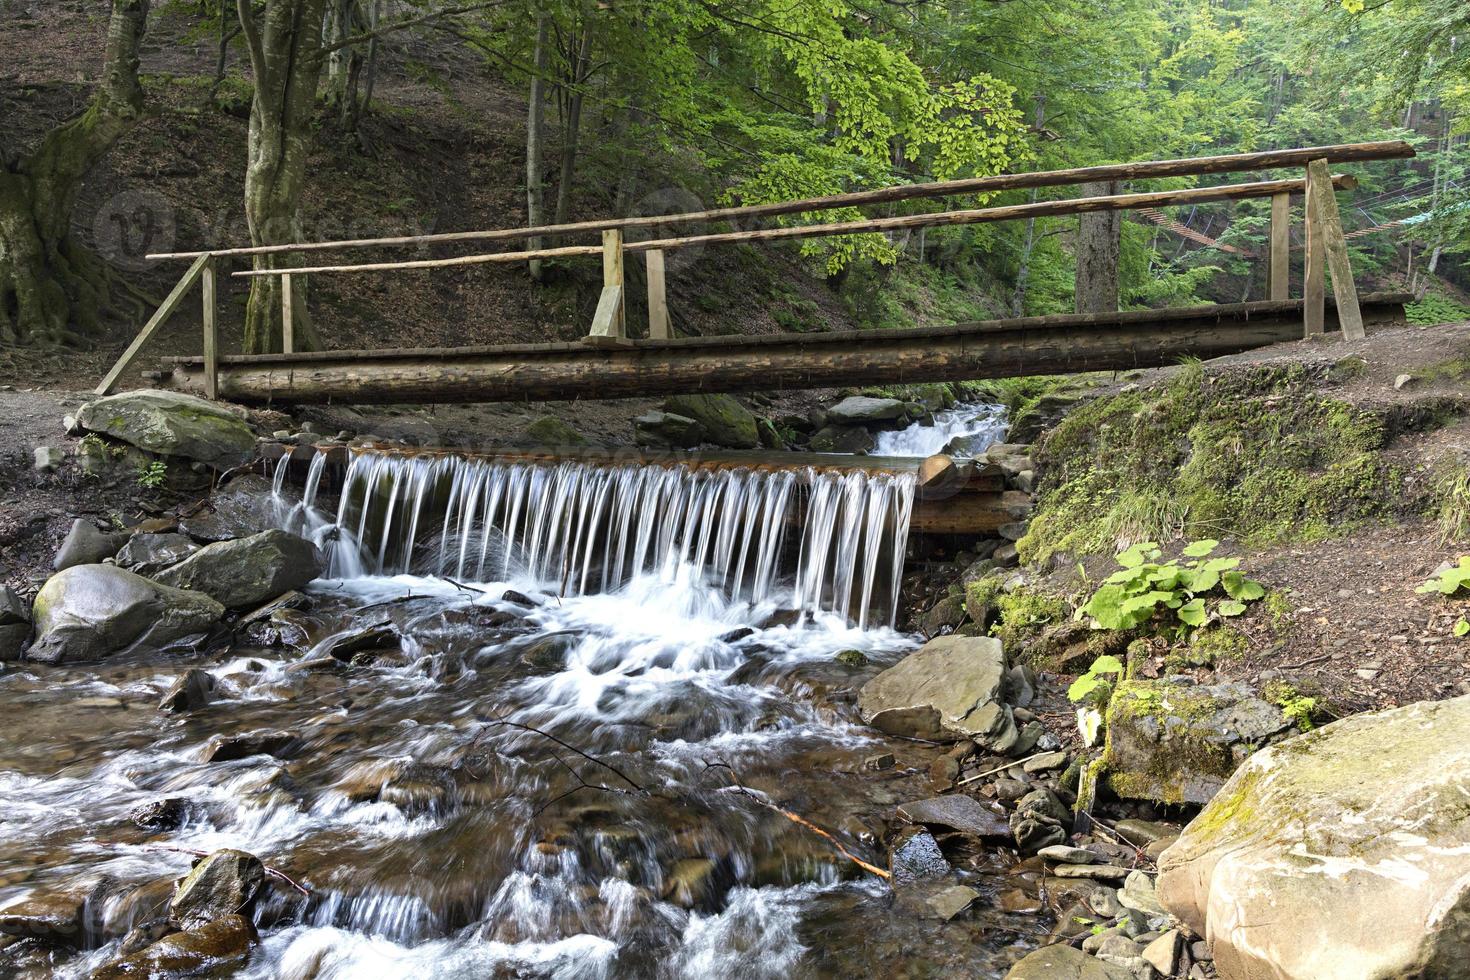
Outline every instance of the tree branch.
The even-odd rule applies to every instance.
[[[237,0],[237,9],[242,32],[245,38],[248,56],[255,85],[260,87],[265,69],[264,51],[252,8],[252,0]]]
[[[377,39],[386,34],[402,30],[428,22],[494,7],[505,5],[510,0],[487,0],[484,2],[447,9],[394,22],[371,31],[363,33],[323,46],[321,50],[321,55],[327,55],[341,49]]]

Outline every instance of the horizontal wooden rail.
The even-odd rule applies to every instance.
[[[1196,158],[1141,162],[911,184],[769,204],[738,206],[677,214],[616,218],[532,227],[231,248],[200,252],[153,253],[147,258],[160,260],[193,259],[207,253],[219,257],[308,252],[375,247],[418,246],[459,242],[501,241],[619,229],[625,230],[734,219],[752,219],[911,200],[1109,181],[1182,177],[1286,168],[1303,168],[1315,158],[1338,163],[1410,158],[1416,152],[1404,141],[1380,141]]]
[[[1303,179],[1241,183],[1214,187],[1081,198],[962,211],[940,212],[824,224],[794,226],[632,242],[622,246],[628,251],[662,251],[712,244],[812,238],[848,234],[970,224],[1105,211],[1125,210],[1304,193]],[[537,259],[593,256],[604,254],[599,246],[571,246],[550,249],[470,255],[449,258],[282,269],[243,270],[233,274],[238,277],[276,276],[290,274],[350,273],[443,268],[495,263],[511,263]],[[1334,188],[1353,189],[1358,183],[1351,175],[1337,175],[1332,178]]]

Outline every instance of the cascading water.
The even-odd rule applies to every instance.
[[[892,624],[913,502],[914,476],[904,473],[669,466],[600,465],[571,461],[551,463],[363,452],[350,462],[334,527],[314,531],[330,548],[333,577],[417,573],[478,581],[524,574],[563,596],[612,591],[641,576],[690,576],[735,600],[776,600],[804,612],[830,612],[864,626],[871,620]],[[318,479],[317,456],[308,476],[304,502],[282,516],[286,524],[311,513]],[[277,469],[278,487],[287,463]],[[795,575],[782,574],[789,561]]]
[[[963,455],[978,455],[986,446],[1004,439],[1008,424],[1004,405],[972,403],[959,405],[934,413],[932,422],[928,424],[917,422],[902,429],[878,433],[872,453],[878,456],[909,457],[924,457],[941,452],[957,440],[965,448]]]

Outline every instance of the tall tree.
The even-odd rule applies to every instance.
[[[72,215],[83,180],[109,149],[139,120],[145,100],[138,76],[138,54],[148,15],[148,0],[113,0],[107,33],[103,74],[84,112],[47,133],[28,154],[5,144],[8,134],[0,131],[0,339],[7,343],[44,344],[76,343],[96,329],[99,313],[113,282],[110,269],[71,235]]]

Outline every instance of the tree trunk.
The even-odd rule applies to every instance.
[[[1024,314],[1026,294],[1029,282],[1030,262],[1035,246],[1036,218],[1029,218],[1026,223],[1025,236],[1012,296],[1011,306],[1013,315],[1018,317]],[[1034,127],[1037,132],[1041,132],[1045,121],[1045,94],[1036,95],[1035,108]],[[1037,188],[1032,188],[1030,195],[1030,203],[1037,203],[1039,192]]]
[[[584,10],[581,37],[569,72],[570,84],[567,116],[565,121],[556,207],[554,223],[561,224],[570,221],[571,197],[574,182],[575,166],[579,143],[581,119],[584,102],[584,87],[590,73],[593,34],[590,9]]]
[[[253,246],[280,244],[302,240],[300,202],[311,141],[311,124],[322,66],[322,26],[326,0],[267,0],[261,24],[257,24],[249,0],[237,0],[255,82],[249,127],[245,198],[246,216]],[[274,276],[253,278],[246,313],[244,348],[247,353],[274,353],[282,350],[281,280]],[[314,350],[318,343],[307,310],[307,292],[303,277],[293,277],[294,342],[297,350]],[[298,255],[256,255],[253,262],[256,269],[287,268],[301,263]]]
[[[1075,310],[1079,313],[1117,312],[1119,303],[1119,268],[1121,225],[1121,211],[1082,213],[1080,217],[1076,253]],[[1115,181],[1083,184],[1079,189],[1080,197],[1094,197],[1119,194],[1122,185]]]
[[[538,12],[536,22],[536,35],[534,53],[534,72],[531,79],[528,103],[526,169],[527,211],[528,228],[544,224],[545,183],[542,157],[544,145],[544,78],[547,71],[550,18],[545,12]],[[532,279],[539,282],[543,277],[543,266],[541,260],[530,260],[529,269]],[[534,251],[542,248],[543,240],[539,237],[528,239],[527,250]]]
[[[113,144],[140,119],[144,96],[138,78],[138,51],[148,15],[148,0],[114,0],[109,22],[102,79],[83,113],[47,133],[29,156],[12,157],[0,143],[0,342],[38,345],[75,343],[94,331],[112,276],[103,262],[75,241],[69,230],[81,182]]]

